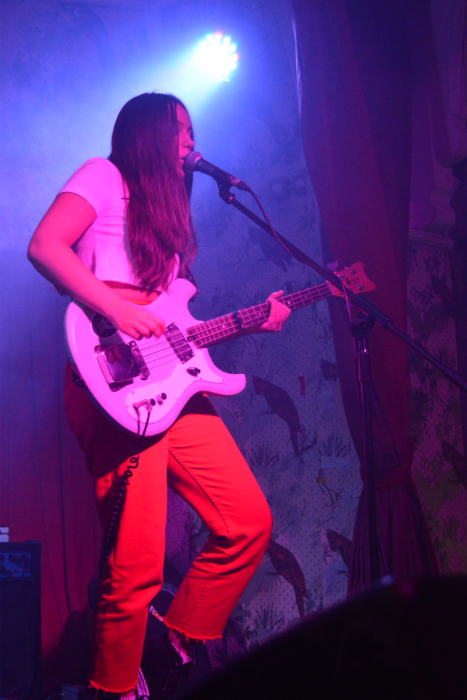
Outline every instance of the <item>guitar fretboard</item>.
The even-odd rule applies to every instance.
[[[265,302],[194,326],[187,329],[187,340],[194,343],[199,348],[204,348],[228,338],[242,331],[250,329],[265,322],[269,315],[269,302]],[[331,286],[329,281],[282,297],[280,301],[293,311],[326,298],[334,294],[335,288]]]

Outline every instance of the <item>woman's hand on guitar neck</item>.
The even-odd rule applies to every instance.
[[[290,309],[280,302],[280,298],[283,294],[283,290],[273,293],[268,297],[267,301],[270,307],[268,320],[260,326],[260,331],[280,331],[291,312]]]

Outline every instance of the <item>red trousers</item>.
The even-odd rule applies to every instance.
[[[209,537],[182,583],[165,618],[166,625],[200,641],[221,637],[227,619],[264,555],[271,534],[272,520],[268,505],[254,477],[231,436],[206,397],[199,394],[191,399],[173,426],[161,435],[145,439],[138,466],[130,480],[115,547],[104,569],[97,612],[94,649],[94,666],[90,681],[93,686],[114,692],[125,692],[136,685],[146,627],[149,603],[161,587],[165,545],[167,485],[186,500],[200,516],[209,530]],[[102,524],[106,528],[129,458],[140,450],[141,439],[116,426],[101,413],[82,388],[75,386],[69,366],[66,374],[65,407],[70,425],[86,455],[87,466],[95,478],[98,510]]]

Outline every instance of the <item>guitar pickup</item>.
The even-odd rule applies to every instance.
[[[189,344],[175,323],[171,323],[166,329],[164,334],[171,347],[179,360],[183,364],[193,357],[194,353]]]
[[[122,342],[108,347],[96,346],[95,350],[98,363],[104,376],[112,391],[116,391],[129,384],[133,383],[133,379],[139,376],[144,380],[149,377],[149,371],[138,347],[135,341],[131,341],[128,345]]]

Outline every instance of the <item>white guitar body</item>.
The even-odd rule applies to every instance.
[[[236,337],[239,332],[254,332],[269,317],[269,306],[266,302],[205,322],[198,322],[190,315],[187,306],[197,289],[185,279],[176,279],[157,299],[146,307],[165,321],[166,329],[161,338],[153,337],[136,341],[129,336],[116,330],[106,319],[83,305],[73,302],[68,307],[65,318],[65,334],[70,362],[84,381],[90,395],[111,419],[133,433],[141,434],[147,423],[145,434],[149,436],[161,433],[171,426],[188,400],[197,392],[226,396],[240,393],[247,382],[243,374],[228,374],[218,369],[211,360],[206,347]],[[344,296],[343,292],[335,285],[327,282],[280,297],[280,301],[293,311],[333,295]],[[366,277],[361,262],[335,274],[344,286],[356,293],[373,290],[376,286]]]
[[[190,397],[199,391],[217,395],[235,395],[244,389],[246,382],[244,374],[229,374],[217,369],[205,348],[201,349],[187,339],[186,329],[198,323],[189,312],[187,306],[197,289],[187,280],[177,279],[156,300],[146,307],[164,320],[168,331],[160,338],[153,337],[135,341],[129,336],[112,328],[108,322],[90,309],[75,302],[69,304],[65,318],[65,332],[70,362],[84,381],[90,394],[110,418],[133,433],[141,433],[149,416],[146,435],[160,434],[171,426]],[[119,380],[121,369],[119,362],[126,366],[133,364],[139,371],[130,379]]]

